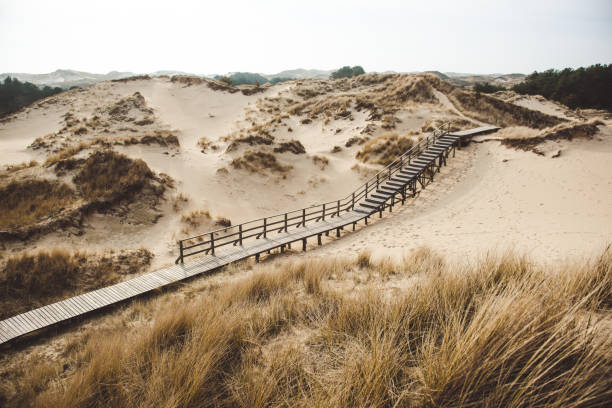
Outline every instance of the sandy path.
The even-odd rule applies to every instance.
[[[492,250],[515,249],[526,253],[539,260],[554,261],[574,256],[589,256],[602,250],[612,239],[612,176],[610,158],[612,151],[612,128],[608,127],[602,134],[603,140],[567,142],[563,155],[555,159],[538,156],[532,153],[509,150],[493,142],[472,145],[458,154],[435,183],[429,186],[417,200],[370,226],[331,243],[314,252],[324,256],[341,253],[355,253],[366,247],[371,248],[375,255],[399,257],[408,250],[422,246],[428,246],[457,258],[466,258]]]

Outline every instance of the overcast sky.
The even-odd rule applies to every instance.
[[[141,73],[159,70],[177,70],[200,74],[224,73],[234,71],[272,73],[295,68],[333,69],[345,65],[362,65],[366,71],[411,71],[438,70],[446,72],[493,73],[529,72],[555,68],[586,66],[595,63],[612,63],[612,0],[536,0],[440,1],[434,0],[272,1],[262,0],[240,1],[209,1],[55,0],[0,0],[0,72],[46,73],[61,68],[103,73],[113,70]]]

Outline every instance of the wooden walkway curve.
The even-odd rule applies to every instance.
[[[461,138],[496,131],[498,127],[488,126],[459,132],[451,133],[443,129],[424,139],[344,199],[335,201],[245,223],[179,241],[179,257],[176,265],[139,276],[126,281],[92,291],[14,316],[0,322],[0,344],[7,343],[42,329],[136,297],[145,293],[253,256],[258,260],[261,254],[278,248],[282,251],[294,243],[301,243],[304,251],[308,239],[316,236],[319,246],[323,235],[335,231],[340,238],[340,231],[351,225],[354,231],[357,222],[364,220],[366,225],[370,217],[387,209],[391,211],[394,205],[416,195],[418,191],[434,180],[435,175],[461,142]],[[197,255],[191,262],[183,263],[186,257]]]

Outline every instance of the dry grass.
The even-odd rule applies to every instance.
[[[460,89],[454,89],[448,96],[455,106],[465,114],[475,119],[503,127],[512,126],[525,126],[540,129],[557,125],[566,121],[565,120],[503,101],[494,97],[478,93],[465,91]]]
[[[373,138],[362,147],[357,153],[355,157],[365,163],[372,162],[386,166],[392,162],[408,150],[415,144],[412,138],[408,136],[399,136],[398,133],[385,133]]]
[[[220,216],[215,218],[215,225],[217,225],[223,227],[230,227],[232,224],[231,220],[229,218]]]
[[[279,162],[274,154],[262,151],[247,151],[242,156],[232,159],[231,166],[237,169],[243,169],[253,173],[261,173],[267,170],[279,173],[285,173],[289,171],[293,168],[291,165],[284,165]]]
[[[542,132],[530,132],[523,128],[518,128],[514,131],[506,132],[503,133],[502,145],[526,151],[535,151],[537,146],[547,141],[560,140],[571,140],[579,138],[591,139],[598,131],[598,126],[604,124],[599,121],[594,121],[589,123],[567,124],[562,124]]]
[[[112,201],[132,196],[139,191],[153,179],[153,174],[145,162],[139,159],[134,160],[113,151],[108,150],[104,151],[97,151],[91,154],[73,180],[81,191],[83,196],[90,201]]]
[[[180,145],[178,137],[172,131],[164,130],[156,130],[152,133],[148,133],[139,137],[129,137],[118,140],[114,140],[112,144],[119,145],[131,145],[142,144],[147,145],[156,144],[163,147],[179,147]]]
[[[447,265],[431,251],[421,250],[397,264],[373,261],[368,254],[351,261],[307,260],[275,267],[265,266],[224,286],[208,288],[207,294],[188,301],[169,300],[158,307],[152,323],[141,325],[126,338],[124,322],[101,336],[92,335],[87,343],[78,345],[53,364],[17,380],[16,395],[6,406],[30,405],[49,407],[195,406],[294,407],[438,407],[497,406],[512,407],[602,407],[612,398],[612,346],[610,328],[612,297],[612,254],[608,251],[591,262],[544,269],[517,255],[489,257],[469,268]],[[412,279],[413,284],[388,293],[381,283],[382,269],[393,270],[395,283]],[[343,289],[351,273],[372,276],[368,282],[348,291]]]
[[[303,145],[299,140],[289,140],[291,141],[282,142],[278,144],[279,145],[272,150],[276,153],[290,152],[294,154],[302,154],[306,153],[305,147]]]
[[[181,192],[177,194],[172,198],[172,204],[173,210],[178,212],[183,206],[183,205],[189,201],[189,197],[184,194]]]
[[[11,174],[9,173],[13,173],[29,168],[36,167],[40,164],[37,161],[33,160],[29,161],[31,162],[25,162],[18,164],[7,165],[5,169],[5,172]]]
[[[327,157],[323,156],[314,155],[312,158],[312,161],[315,166],[319,167],[319,169],[323,171],[328,165],[329,164],[329,160]]]
[[[120,280],[121,276],[136,273],[148,266],[153,255],[146,248],[134,251],[122,252],[116,254],[98,255],[78,252],[72,253],[63,250],[43,251],[32,253],[24,253],[8,258],[0,270],[0,319],[4,319],[76,294],[106,286]]]
[[[199,226],[203,223],[211,220],[211,216],[209,211],[200,209],[199,210],[195,210],[181,216],[181,222],[182,222],[193,228],[195,228]]]
[[[216,151],[219,147],[211,141],[206,137],[203,137],[198,140],[198,145],[201,149],[201,153],[205,153],[210,149]]]
[[[0,229],[7,230],[26,227],[37,223],[56,215],[73,204],[76,200],[74,196],[75,191],[64,183],[42,179],[27,179],[12,182],[0,188]]]

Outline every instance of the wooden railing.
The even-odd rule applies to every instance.
[[[175,263],[182,262],[187,257],[203,253],[214,255],[216,249],[226,246],[243,245],[244,240],[266,238],[271,234],[287,232],[291,229],[304,227],[314,222],[319,222],[339,216],[354,209],[361,200],[365,200],[372,191],[376,191],[382,183],[389,179],[431,146],[441,137],[449,133],[450,123],[444,123],[430,135],[417,142],[414,146],[368,180],[354,191],[344,198],[280,214],[254,220],[183,239],[178,241],[179,247],[179,256]]]

